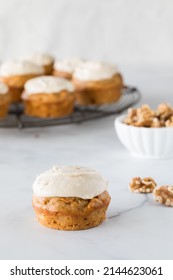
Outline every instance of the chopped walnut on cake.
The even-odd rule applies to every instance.
[[[129,186],[131,191],[133,192],[142,193],[150,193],[154,191],[152,190],[154,190],[156,186],[156,182],[150,177],[148,177],[141,179],[140,177],[137,177],[133,178]]]
[[[158,202],[167,206],[173,207],[173,186],[162,186],[155,188],[155,189],[153,193],[153,195],[154,201]]]

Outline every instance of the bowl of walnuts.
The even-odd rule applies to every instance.
[[[145,158],[154,158],[152,159],[162,158],[173,157],[173,108],[169,104],[163,103],[158,106],[156,110],[152,110],[148,105],[143,105],[138,108],[129,108],[127,115],[118,116],[115,120],[115,129],[118,137],[124,146],[129,150],[131,154]]]

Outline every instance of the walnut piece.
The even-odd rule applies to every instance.
[[[124,123],[128,124],[129,125],[135,125],[135,124],[137,120],[137,109],[129,108],[128,110],[128,114],[125,120],[124,119]]]
[[[167,121],[166,119],[165,126],[168,127],[172,127],[173,125],[173,116],[171,116]]]
[[[128,115],[126,119],[124,121],[126,124],[135,126],[140,127],[150,127],[154,117],[155,117],[155,113],[154,112],[148,105],[145,104],[140,107],[141,108],[135,109],[130,108],[128,111]]]
[[[163,103],[159,105],[156,111],[156,113],[160,120],[166,121],[169,117],[173,115],[173,110],[172,108],[169,104]]]
[[[154,201],[158,202],[162,204],[166,204],[164,205],[173,207],[173,186],[163,186],[155,188],[154,193],[153,191],[153,195]]]
[[[156,117],[154,117],[151,124],[151,127],[162,127],[160,120]]]
[[[133,192],[144,193],[150,193],[154,191],[152,190],[154,190],[156,186],[156,182],[151,178],[149,177],[145,177],[147,178],[141,179],[140,177],[137,177],[133,178],[129,186],[131,191]]]
[[[169,104],[163,103],[161,104],[160,104],[156,110],[157,111],[153,111],[149,106],[145,104],[140,107],[136,109],[129,108],[128,113],[128,114],[124,121],[125,124],[138,127],[153,127],[157,128],[162,127],[168,127],[173,126],[173,109]]]
[[[146,105],[142,105],[140,109],[139,107],[137,110],[137,118],[138,122],[140,125],[141,126],[146,127],[150,127],[153,119],[155,117],[155,113],[154,112],[149,106],[145,104]]]

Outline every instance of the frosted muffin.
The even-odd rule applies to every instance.
[[[0,83],[0,118],[4,118],[7,115],[10,103],[10,97],[9,90],[8,86],[1,82]]]
[[[11,61],[7,61],[1,64],[0,69],[0,80],[6,84],[9,88],[11,98],[11,102],[19,102],[21,98],[21,94],[23,90],[25,82],[30,79],[43,74],[44,70],[41,66],[36,65],[28,61],[20,60],[13,60]]]
[[[54,59],[53,57],[45,53],[41,53],[35,52],[25,57],[25,59],[44,68],[44,73],[45,75],[49,75],[52,74],[53,69]]]
[[[88,168],[77,166],[70,166],[64,167],[54,166],[53,168],[39,175],[36,179],[33,185],[33,206],[39,222],[43,225],[54,229],[65,230],[79,230],[91,228],[101,224],[105,219],[106,215],[106,211],[110,202],[110,197],[107,191],[107,181],[96,171]]]
[[[79,64],[75,69],[73,76],[73,80],[75,87],[76,91],[76,95],[78,103],[82,105],[98,105],[110,103],[117,101],[121,96],[123,86],[123,82],[122,77],[115,66],[111,64],[91,61],[87,61]]]
[[[82,62],[82,60],[78,58],[70,58],[62,60],[57,60],[54,65],[54,70],[53,72],[54,76],[63,77],[67,79],[72,79],[72,76],[74,72],[76,67]]]
[[[46,118],[51,117],[62,117],[68,115],[72,113],[74,109],[74,88],[71,82],[62,78],[59,78],[51,76],[42,76],[30,80],[26,82],[24,90],[22,97],[25,107],[25,114],[30,116]]]

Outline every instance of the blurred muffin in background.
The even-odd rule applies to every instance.
[[[31,62],[23,60],[9,60],[11,61],[6,61],[1,64],[0,69],[0,81],[4,82],[9,88],[10,95],[11,101],[12,103],[19,102],[21,99],[21,94],[23,90],[25,82],[44,73],[44,71],[43,67],[35,64]]]
[[[73,81],[76,91],[76,96],[77,100],[80,105],[98,105],[110,103],[117,101],[121,96],[123,85],[123,80],[121,75],[117,69],[115,65],[102,62],[92,61],[86,61],[79,64],[75,69],[73,76]]]
[[[44,69],[44,73],[45,75],[49,75],[52,74],[54,61],[54,58],[48,54],[44,53],[35,52],[25,57],[25,60],[27,60],[33,63],[43,67]]]
[[[4,118],[7,115],[10,103],[10,97],[9,90],[8,86],[1,82],[0,83],[0,118]]]
[[[29,80],[25,85],[25,89],[23,93],[22,97],[25,107],[25,114],[30,116],[46,118],[53,117],[62,117],[68,115],[72,113],[74,109],[74,87],[72,83],[64,78],[60,78],[51,76],[42,76]]]
[[[79,58],[66,58],[68,59],[60,60],[55,61],[53,75],[56,76],[65,78],[70,80],[71,79],[76,67],[80,64],[83,60]]]

